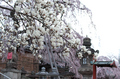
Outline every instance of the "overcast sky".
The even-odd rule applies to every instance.
[[[113,55],[112,54],[118,55],[120,47],[120,1],[118,0],[81,0],[82,3],[86,5],[86,7],[87,7],[92,11],[93,17],[93,21],[96,26],[101,39],[100,55],[111,55],[109,54]]]

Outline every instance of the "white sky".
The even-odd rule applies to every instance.
[[[100,55],[115,55],[117,56],[119,52],[120,46],[120,34],[119,36],[120,32],[120,0],[80,0],[82,3],[86,5],[86,7],[87,7],[92,11],[93,17],[93,21],[96,26],[98,31],[97,31],[100,36],[101,40]]]

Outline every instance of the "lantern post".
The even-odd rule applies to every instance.
[[[83,79],[87,79],[85,78],[90,79],[92,78],[92,76],[95,78],[93,79],[97,79],[96,78],[95,74],[96,76],[96,66],[95,65],[91,65],[90,62],[92,61],[96,61],[94,58],[94,54],[97,53],[99,53],[97,49],[96,51],[92,48],[91,47],[91,39],[87,37],[86,36],[83,40],[83,47],[81,47],[81,48],[78,52],[78,56],[80,52],[81,55],[82,53],[82,58],[80,60],[81,67],[79,69],[79,73],[83,75]],[[94,74],[94,76],[92,75]]]

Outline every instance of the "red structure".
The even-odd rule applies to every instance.
[[[117,69],[116,63],[115,65],[115,61],[95,61],[97,60],[89,62],[93,65],[93,79],[96,79],[96,66],[101,67],[116,67]],[[93,60],[94,60],[94,59],[93,58]]]
[[[96,79],[96,65],[93,64],[93,79]],[[97,61],[93,59],[95,62]]]

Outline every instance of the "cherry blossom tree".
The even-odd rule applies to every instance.
[[[1,31],[2,35],[1,36],[2,40],[0,41],[1,47],[0,46],[0,51],[2,51],[3,57],[4,60],[5,58],[7,53],[9,49],[10,49],[14,50],[14,54],[17,51],[21,53],[24,53],[24,50],[27,46],[33,53],[33,55],[40,59],[47,61],[49,61],[48,57],[46,44],[49,44],[48,47],[54,54],[53,53],[56,63],[57,61],[58,65],[62,66],[67,62],[70,69],[70,71],[74,72],[76,77],[80,78],[82,76],[78,73],[78,69],[80,66],[79,59],[80,57],[81,59],[82,55],[80,52],[77,58],[76,53],[76,51],[80,49],[81,48],[83,36],[76,32],[72,27],[73,27],[73,23],[79,22],[78,19],[80,19],[76,17],[77,13],[75,13],[76,10],[79,14],[80,15],[86,15],[89,17],[90,23],[92,26],[92,28],[95,28],[91,18],[91,11],[84,5],[78,0],[1,0],[0,3],[0,15]],[[67,17],[71,17],[72,18],[70,22],[69,21],[67,18]],[[90,50],[86,53],[91,54]],[[83,32],[82,29],[81,32]],[[82,48],[85,49],[85,47]]]

